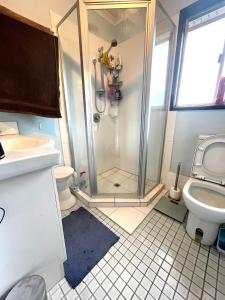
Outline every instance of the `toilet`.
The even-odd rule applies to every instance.
[[[195,153],[192,168],[192,172],[191,177],[184,186],[183,193],[184,201],[189,211],[186,228],[187,232],[191,238],[205,245],[212,245],[216,240],[220,224],[225,223],[225,134],[219,134],[217,135],[203,135],[199,136],[199,141]]]
[[[59,167],[55,167],[54,172],[55,177],[56,179],[58,194],[59,196],[60,208],[62,211],[67,210],[71,208],[75,205],[76,201],[76,197],[71,194],[69,186],[70,186],[71,179],[72,175],[76,175],[73,168],[65,166],[61,166]]]

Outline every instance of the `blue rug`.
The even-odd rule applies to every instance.
[[[120,238],[116,235],[90,213],[82,207],[77,210],[62,220],[67,254],[67,260],[64,264],[65,277],[72,288],[76,287],[90,271],[105,255],[108,251]]]

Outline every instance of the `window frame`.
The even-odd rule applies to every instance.
[[[189,22],[202,16],[225,5],[225,0],[200,0],[180,11],[179,24],[178,26],[177,41],[175,57],[173,78],[171,95],[170,108],[171,111],[188,110],[208,110],[221,109],[225,109],[225,105],[207,105],[185,106],[178,106],[177,103],[179,90],[182,71],[186,39],[188,31],[188,24]]]

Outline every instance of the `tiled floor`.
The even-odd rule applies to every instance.
[[[178,300],[189,299],[194,300],[198,299],[209,300],[214,299],[221,300],[225,300],[225,257],[218,254],[214,247],[210,248],[200,245],[191,240],[187,234],[183,225],[157,212],[153,209],[138,227],[131,235],[121,228],[96,208],[90,210],[96,217],[120,237],[120,239],[84,279],[76,289],[72,290],[64,279],[49,292],[49,299],[54,300],[65,299],[70,300],[79,299],[86,300],[90,299],[103,300],[117,299],[122,300],[140,300],[159,299],[166,300],[171,299]]]
[[[148,206],[144,207],[110,207],[100,208],[98,209],[102,212],[122,228],[130,234],[134,233],[133,232],[138,226],[145,218],[158,202],[164,194],[165,194],[166,190],[163,190]]]
[[[117,168],[113,168],[103,173],[97,177],[98,187],[98,192],[101,193],[135,193],[137,192],[138,182],[138,176],[119,169]],[[149,180],[147,180],[146,189],[150,191],[156,184],[157,183],[152,182]],[[115,184],[119,184],[121,186],[115,186]]]

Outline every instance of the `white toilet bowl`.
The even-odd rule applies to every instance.
[[[188,180],[183,189],[183,195],[184,201],[189,211],[189,213],[186,228],[188,234],[197,241],[205,245],[212,245],[216,240],[220,224],[225,223],[225,165],[224,161],[225,153],[225,135],[221,134],[219,135],[213,135],[209,136],[203,135],[199,137],[199,141],[195,153],[192,168],[192,178]]]
[[[198,228],[203,232],[202,236],[201,243],[205,245],[211,245],[215,242],[220,224],[225,222],[225,188],[219,185],[213,183],[201,181],[200,180],[191,178],[185,185],[183,191],[183,195],[184,201],[189,211],[186,229],[191,238],[196,239],[198,234]]]
[[[76,202],[76,197],[71,194],[69,186],[70,185],[71,177],[74,173],[74,169],[70,167],[62,166],[60,167],[56,167],[54,170],[55,177],[56,179],[58,194],[59,196],[60,208],[62,211],[67,210],[74,206]]]

